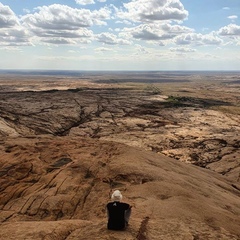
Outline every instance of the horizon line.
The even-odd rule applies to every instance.
[[[220,69],[203,70],[205,69],[197,70],[188,69],[182,70],[178,69],[172,70],[168,69],[156,70],[134,70],[123,70],[125,69],[119,70],[89,70],[91,69],[87,70],[81,69],[83,70],[75,69],[12,69],[14,68],[9,69],[5,68],[7,69],[0,69],[0,72],[5,72],[3,71],[10,72],[26,72],[24,71],[30,72],[34,72],[38,71],[43,72],[240,72],[240,69],[218,70]]]

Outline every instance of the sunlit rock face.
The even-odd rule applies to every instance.
[[[170,97],[160,94],[156,94],[155,89],[151,89],[109,88],[82,88],[59,90],[16,92],[0,93],[0,133],[1,137],[12,136],[26,136],[47,134],[53,136],[80,136],[125,143],[130,146],[136,146],[148,150],[164,154],[181,161],[195,164],[202,167],[207,168],[232,178],[234,180],[239,180],[239,169],[240,144],[239,135],[240,130],[239,123],[239,115],[213,110],[227,104],[231,108],[230,103],[225,101],[192,97]]]
[[[149,239],[160,239],[176,237],[176,239],[190,239],[197,235],[200,239],[206,236],[213,238],[217,237],[221,239],[237,239],[239,235],[239,185],[214,172],[194,166],[179,162],[163,155],[118,143],[86,138],[74,137],[48,137],[24,138],[10,138],[3,142],[1,149],[1,184],[0,199],[1,239],[24,239],[28,238],[45,239],[80,239],[85,237],[97,239],[109,239],[114,237],[120,239],[143,239],[139,237],[146,234]],[[115,189],[120,189],[126,202],[130,203],[133,207],[129,228],[126,232],[113,232],[106,229],[106,218],[105,205],[110,199],[110,194]]]
[[[52,81],[46,79],[24,80],[11,82],[3,81],[0,90],[0,233],[0,239],[110,239],[140,240],[179,239],[240,239],[240,211],[239,198],[240,194],[239,175],[239,108],[235,105],[238,94],[236,88],[224,85],[227,91],[223,91],[223,85],[199,84],[195,82],[178,81],[158,84],[156,79],[150,84],[144,82],[145,77],[131,82],[105,79],[99,81],[96,75],[94,81],[85,81],[60,79]],[[131,219],[127,230],[122,232],[107,231],[106,206],[114,189],[120,189],[124,200],[133,206]]]

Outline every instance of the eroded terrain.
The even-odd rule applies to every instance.
[[[218,75],[211,73],[203,75],[146,73],[130,74],[125,73],[113,75],[108,74],[98,75],[82,76],[78,79],[74,78],[46,76],[45,77],[7,76],[1,78],[0,109],[0,132],[2,136],[20,136],[49,134],[55,136],[82,136],[124,143],[167,155],[181,161],[195,164],[210,169],[239,181],[240,159],[240,139],[239,135],[240,131],[240,92],[239,75],[223,73]]]
[[[23,240],[27,239],[64,240],[90,239],[109,240],[115,239],[122,240],[161,240],[170,239],[185,240],[198,239],[203,240],[208,239],[237,240],[240,236],[239,224],[240,208],[239,203],[240,185],[214,172],[174,160],[165,156],[138,148],[130,147],[124,144],[83,137],[54,137],[48,136],[8,138],[0,150],[1,155],[0,164],[1,169],[0,174],[0,239],[14,239]],[[132,205],[132,213],[129,228],[125,231],[108,231],[106,227],[107,222],[105,206],[110,199],[111,192],[115,189],[120,189],[124,196],[124,200]]]
[[[239,171],[240,167],[239,133],[240,95],[239,74],[179,74],[147,73],[95,74],[77,77],[55,76],[17,76],[9,75],[1,76],[0,97],[0,239],[74,240],[78,239],[115,240],[204,240],[208,239],[235,240],[240,239],[240,207],[239,203],[240,189]],[[130,224],[127,230],[122,232],[110,231],[106,229],[107,220],[105,207],[114,189],[121,189],[125,200],[133,206]]]

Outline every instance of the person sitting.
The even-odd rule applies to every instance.
[[[108,202],[107,206],[108,224],[107,225],[108,229],[113,230],[124,230],[128,225],[131,213],[131,207],[129,204],[122,202],[121,203],[122,197],[122,195],[120,191],[119,190],[115,190],[111,196],[112,202]]]

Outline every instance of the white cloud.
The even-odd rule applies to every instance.
[[[98,47],[100,48],[96,48],[95,51],[100,52],[108,52],[113,50],[110,48],[102,47]]]
[[[204,35],[199,33],[189,33],[187,34],[183,34],[177,37],[176,36],[175,43],[178,45],[196,45],[194,46],[201,45],[219,45],[224,42],[222,40],[222,39],[212,34],[208,34]]]
[[[233,20],[238,18],[238,16],[234,15],[230,15],[232,16],[228,16],[228,20],[229,19]]]
[[[153,27],[149,25],[142,25],[134,29],[135,30],[131,32],[133,38],[142,40],[153,41],[163,40],[170,39],[176,36],[177,35],[171,34],[165,33],[165,32],[161,30],[155,31],[155,27]]]
[[[82,5],[94,4],[95,3],[94,0],[75,0],[76,3]]]
[[[84,5],[95,4],[94,0],[75,0],[76,3],[80,5]],[[99,2],[103,2],[101,3],[108,1],[106,0],[97,0]]]
[[[174,33],[178,34],[185,33],[194,32],[194,29],[179,25],[178,25],[162,24],[161,26],[163,30],[170,33]]]
[[[235,24],[230,24],[222,28],[218,31],[219,35],[224,36],[240,36],[240,26]]]
[[[96,36],[96,40],[105,44],[110,45],[114,45],[118,44],[123,45],[130,45],[131,43],[131,42],[122,38],[118,38],[117,36],[113,34],[108,32],[103,32],[105,33],[97,34]]]
[[[76,3],[80,5],[84,5],[95,4],[95,1],[93,0],[75,0]],[[106,0],[96,0],[99,2],[106,2]]]
[[[0,45],[3,46],[25,46],[32,45],[29,40],[29,35],[27,31],[20,27],[14,27],[16,28],[6,29],[0,29]]]
[[[57,45],[66,44],[76,44],[76,41],[72,40],[74,39],[69,39],[63,38],[59,37],[61,38],[48,38],[44,39],[44,38],[40,41],[44,42],[49,43]]]
[[[4,50],[8,52],[23,52],[23,50],[17,46],[9,46],[1,48],[0,49],[3,50]]]
[[[153,24],[142,24],[136,27],[132,28],[124,28],[122,31],[121,36],[125,36],[125,37],[130,39],[131,37],[135,39],[147,41],[160,41],[172,39],[179,35],[183,33],[190,33],[194,31],[195,30],[182,26],[178,25],[162,24],[157,24],[151,23]]]
[[[12,27],[18,25],[19,25],[18,19],[14,13],[9,7],[10,6],[3,5],[0,1],[0,29],[3,28],[7,28]]]
[[[118,24],[123,24],[128,25],[132,25],[134,24],[130,21],[126,20],[119,20],[115,22]]]
[[[74,9],[70,7],[65,5],[53,4],[54,5],[39,7],[36,9],[40,11],[33,14],[28,14],[23,16],[22,20],[27,27],[32,28],[36,28],[52,30],[76,30],[83,27],[89,27],[93,25],[95,21],[93,14],[90,10],[86,9]],[[96,18],[96,13],[95,16]]]
[[[109,8],[105,7],[102,8],[98,10],[94,10],[91,15],[92,15],[93,20],[94,24],[99,25],[108,25],[103,21],[105,20],[109,20],[111,17],[111,10]]]
[[[31,13],[32,12],[28,9],[24,8],[23,11],[23,12],[27,14]]]
[[[93,37],[93,32],[90,30],[88,28],[94,25],[103,25],[105,24],[104,20],[110,18],[110,10],[106,8],[102,8],[98,10],[91,11],[88,9],[77,9],[64,5],[54,4],[49,6],[38,7],[36,12],[32,14],[27,14],[21,18],[23,25],[27,28],[36,36],[38,36],[40,41],[46,42],[54,44],[75,44],[79,42],[89,42]]]
[[[233,22],[235,22],[236,19],[238,19],[238,16],[234,15],[230,15],[232,16],[228,16],[228,20],[229,19]]]
[[[124,19],[128,19],[135,22],[150,22],[164,20],[181,20],[181,21],[187,18],[188,14],[188,13],[184,8],[183,4],[178,0],[160,0],[162,1],[156,0],[133,0],[128,3],[124,3],[124,8],[118,10],[116,15],[120,18]]]
[[[134,46],[136,47],[136,51],[137,51],[136,55],[146,54],[150,54],[151,52],[147,49],[141,45],[137,44]]]
[[[0,1],[0,46],[24,46],[31,45],[29,38],[30,37],[28,31],[21,26],[19,20],[12,10],[7,6],[3,5]]]
[[[190,53],[195,52],[196,52],[196,49],[189,48],[183,47],[179,47],[177,48],[170,48],[170,51],[173,52]]]

